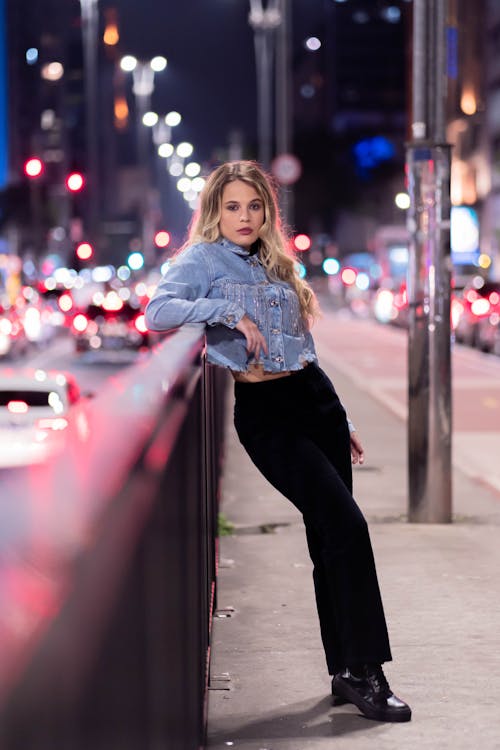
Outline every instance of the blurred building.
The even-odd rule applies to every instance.
[[[477,0],[473,5],[465,0],[450,0],[449,38],[452,54],[450,59],[447,139],[452,145],[451,197],[453,206],[466,208],[477,222],[478,236],[476,259],[487,273],[498,278],[500,274],[500,26],[500,4],[494,0]]]
[[[350,2],[325,2],[322,24],[316,33],[323,46],[316,52],[304,51],[295,61],[294,86],[294,110],[297,153],[306,165],[301,182],[297,187],[296,218],[300,230],[331,233],[341,254],[365,249],[376,226],[380,224],[404,223],[404,214],[394,205],[394,197],[404,186],[405,139],[407,135],[411,5],[407,0],[382,1],[354,0]]]

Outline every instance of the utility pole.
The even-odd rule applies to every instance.
[[[451,260],[450,249],[450,182],[451,148],[445,141],[446,96],[447,74],[446,68],[447,52],[446,38],[447,0],[413,0],[413,78],[411,140],[407,147],[407,165],[411,205],[408,214],[410,245],[408,277],[408,296],[410,315],[408,351],[409,379],[408,453],[409,463],[409,518],[410,522],[449,523],[452,515],[451,466],[451,370],[450,315]]]

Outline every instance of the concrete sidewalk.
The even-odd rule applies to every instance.
[[[369,522],[391,639],[394,661],[385,668],[392,689],[411,704],[414,716],[410,724],[383,724],[364,719],[354,706],[331,707],[330,680],[326,670],[315,609],[311,570],[301,518],[297,511],[258,474],[238,442],[229,414],[222,511],[237,526],[234,535],[222,538],[217,615],[214,621],[209,706],[209,747],[220,750],[232,747],[247,750],[301,750],[331,748],[342,750],[416,750],[422,748],[464,750],[500,750],[500,494],[454,470],[454,523],[450,525],[416,525],[407,523],[406,429],[404,422],[376,400],[368,390],[322,361],[359,431],[365,447],[366,463],[354,473],[355,495]]]

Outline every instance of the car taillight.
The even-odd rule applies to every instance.
[[[80,313],[75,316],[73,320],[73,327],[77,332],[82,333],[86,330],[88,323],[88,319],[84,314]]]
[[[137,330],[141,333],[146,333],[148,330],[147,325],[146,327],[145,317],[144,313],[140,313],[135,319],[134,323]]]
[[[28,405],[25,401],[17,400],[12,400],[7,403],[7,410],[12,414],[26,414],[29,409]]]

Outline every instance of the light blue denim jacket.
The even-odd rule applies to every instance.
[[[262,352],[259,360],[267,371],[276,372],[301,369],[305,362],[317,361],[313,339],[301,317],[298,298],[295,291],[288,283],[269,278],[257,255],[252,255],[245,249],[223,238],[213,243],[204,242],[187,247],[171,263],[146,309],[146,324],[152,331],[166,330],[188,323],[206,323],[207,361],[237,371],[246,371],[250,363],[257,360],[246,351],[246,338],[234,328],[245,313],[255,322],[267,342],[269,354]]]
[[[268,356],[261,351],[260,360],[266,371],[276,372],[301,369],[306,362],[318,362],[312,336],[303,322],[296,293],[288,283],[269,278],[257,256],[224,238],[212,243],[201,243],[187,247],[171,263],[145,310],[147,327],[155,331],[165,331],[188,323],[206,323],[207,361],[237,371],[246,371],[255,358],[247,353],[245,336],[234,328],[245,313],[256,323],[268,344]],[[347,419],[350,433],[356,429]]]

